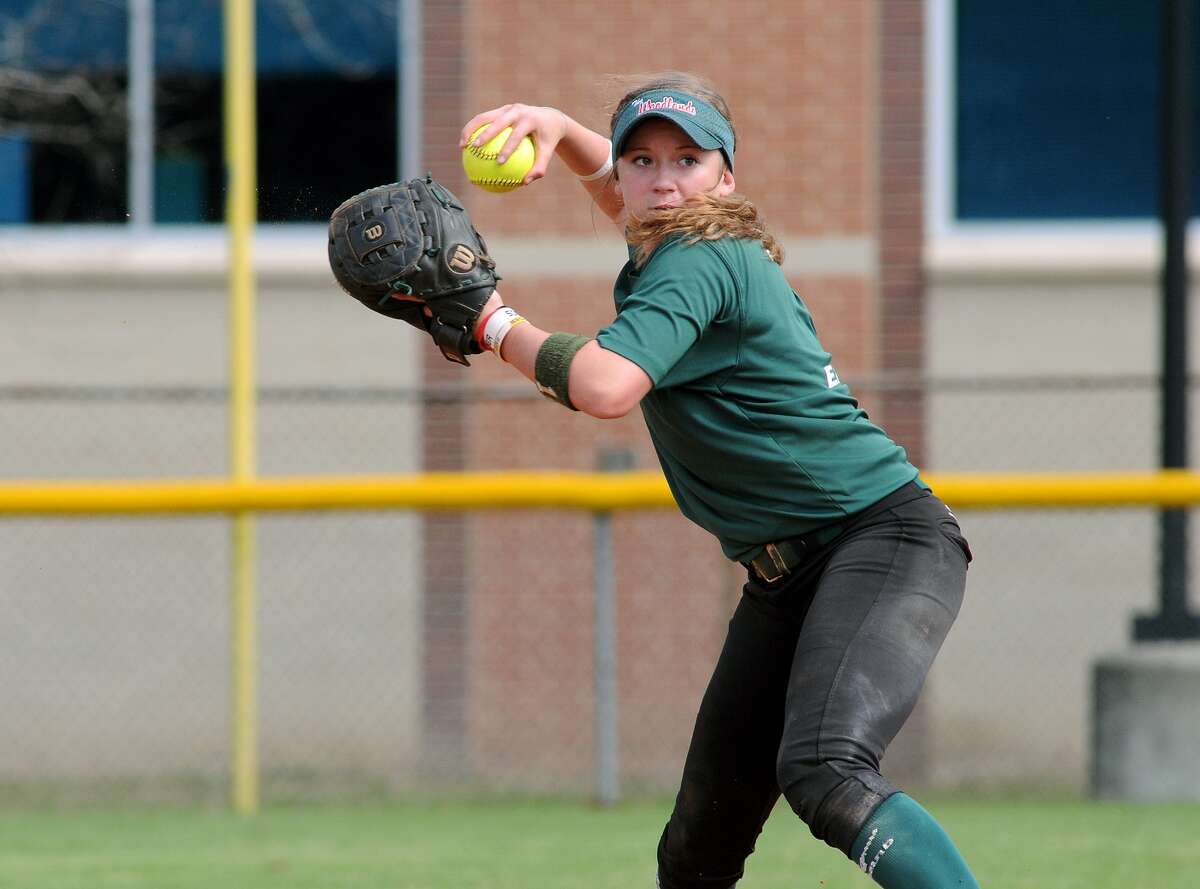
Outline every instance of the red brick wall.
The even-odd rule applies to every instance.
[[[875,126],[873,62],[875,3],[864,0],[808,0],[735,3],[687,2],[580,4],[533,0],[515,3],[480,0],[472,5],[467,63],[471,112],[514,101],[557,106],[586,124],[607,133],[608,105],[619,97],[605,77],[674,68],[692,71],[712,79],[731,105],[739,140],[736,172],[739,189],[754,198],[776,230],[794,234],[867,234],[875,226],[873,130]],[[553,232],[585,234],[593,229],[586,213],[579,210],[578,188],[568,176],[552,174],[524,193],[495,198],[482,195],[475,205],[482,226],[512,235]]]
[[[898,378],[911,377],[921,371],[924,351],[923,196],[924,109],[923,102],[923,0],[890,0],[882,6],[879,91],[880,140],[879,153],[879,214],[878,231],[880,272],[881,366]],[[920,467],[924,458],[924,404],[921,392],[916,387],[889,392],[884,420],[891,435],[908,449],[910,459]]]
[[[607,132],[608,105],[621,94],[605,75],[679,68],[710,77],[730,102],[739,136],[736,173],[739,190],[756,200],[774,231],[784,237],[860,238],[877,248],[878,271],[796,274],[791,281],[812,309],[822,338],[845,379],[919,361],[922,289],[919,278],[920,168],[911,164],[921,108],[920,58],[909,58],[913,26],[919,38],[920,2],[879,3],[868,0],[824,0],[581,4],[533,0],[430,3],[426,3],[426,46],[427,58],[426,164],[465,196],[481,231],[494,238],[613,237],[611,226],[562,167],[552,165],[548,179],[509,195],[489,195],[460,184],[457,130],[473,113],[509,101],[555,105],[591,127]],[[440,721],[428,739],[470,751],[468,771],[500,785],[587,786],[592,753],[592,518],[586,514],[480,513],[429,522],[429,553],[463,552],[461,567],[426,577],[427,693],[450,697],[426,709]],[[676,780],[696,708],[740,585],[739,570],[722,559],[716,543],[674,512],[620,515],[614,520],[618,599],[621,756],[624,780],[662,787]],[[430,468],[594,469],[603,451],[623,447],[635,453],[638,469],[657,466],[639,415],[604,423],[539,400],[478,403],[426,411],[426,452]],[[604,278],[562,279],[502,269],[505,299],[544,328],[590,333],[611,319],[614,267]],[[466,372],[430,353],[426,382],[473,387],[520,383],[520,378],[487,356]],[[888,404],[886,416],[919,451],[920,406]],[[436,535],[458,536],[454,547]]]

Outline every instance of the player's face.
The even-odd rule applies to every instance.
[[[618,178],[617,183],[626,209],[631,215],[643,217],[654,211],[680,206],[692,195],[706,192],[718,196],[725,196],[735,190],[732,172],[727,170],[720,150],[702,150],[676,124],[661,118],[652,118],[633,130],[617,163]]]

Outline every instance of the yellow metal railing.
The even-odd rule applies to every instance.
[[[517,508],[560,508],[599,512],[673,507],[673,501],[663,477],[657,473],[481,472],[477,473],[435,473],[405,476],[341,476],[123,481],[34,481],[0,484],[0,515],[70,515],[206,513],[244,513],[257,511],[351,509],[471,510]],[[1154,472],[1054,474],[928,474],[923,476],[941,498],[954,508],[980,509],[1119,507],[1183,507],[1200,503],[1200,473],[1178,470]]]

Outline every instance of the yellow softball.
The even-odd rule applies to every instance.
[[[463,167],[470,181],[488,191],[498,193],[508,192],[522,185],[524,179],[535,162],[535,149],[530,137],[525,135],[504,164],[497,163],[496,156],[507,140],[512,130],[508,127],[483,145],[474,145],[474,139],[485,129],[486,125],[475,130],[462,153]]]

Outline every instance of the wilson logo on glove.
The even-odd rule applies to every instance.
[[[474,254],[469,248],[464,245],[457,245],[448,259],[448,264],[451,270],[461,274],[465,274],[471,271],[475,266],[476,262],[476,258]]]
[[[376,224],[371,226],[364,231],[364,237],[369,241],[374,241],[381,237],[384,231],[384,227],[380,224]]]

